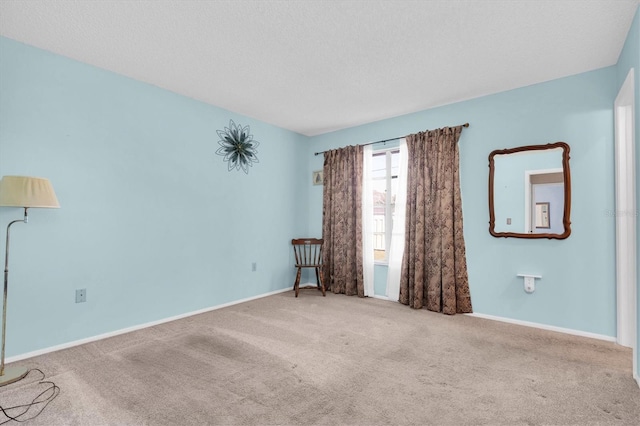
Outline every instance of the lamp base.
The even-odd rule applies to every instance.
[[[0,387],[20,380],[27,375],[28,371],[25,367],[5,367],[4,374],[0,376]]]

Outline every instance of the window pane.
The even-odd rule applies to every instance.
[[[374,224],[373,241],[374,257],[374,261],[383,261],[386,259],[385,248],[385,224],[384,207],[383,205],[382,214],[374,214]]]
[[[395,211],[395,204],[397,196],[398,188],[398,179],[396,178],[392,178],[391,181],[391,198],[390,202],[392,206],[392,211]]]
[[[374,154],[372,162],[372,176],[374,179],[379,178],[385,178],[386,174],[386,157],[384,153],[380,154]]]
[[[384,215],[384,209],[386,197],[386,180],[376,180],[372,181],[373,191],[374,214],[380,214]]]
[[[373,216],[374,224],[373,236],[374,254],[374,261],[387,261],[386,244],[386,237],[393,223],[392,217],[385,217],[389,210],[393,213],[398,185],[396,178],[399,171],[399,151],[386,151],[373,155],[372,167],[374,208]],[[387,200],[387,188],[389,185],[391,189],[391,196]],[[387,160],[390,159],[390,168],[387,168]]]
[[[397,176],[399,171],[399,160],[400,162],[399,155],[399,151],[393,151],[391,155],[391,168],[392,166],[391,175],[393,176]]]

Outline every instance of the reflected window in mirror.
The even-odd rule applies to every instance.
[[[564,239],[570,235],[570,193],[569,147],[564,141],[551,144],[541,145],[533,145],[494,151],[489,155],[489,166],[490,170],[489,185],[490,234],[497,237],[540,238]]]

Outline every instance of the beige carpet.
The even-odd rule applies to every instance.
[[[329,294],[324,298],[314,290],[306,290],[295,300],[292,291],[16,363],[39,368],[62,389],[60,394],[30,425],[196,425],[219,424],[266,425],[274,424],[373,425],[640,425],[640,390],[631,376],[631,351],[614,344],[459,315],[446,316],[379,300]],[[27,379],[0,389],[0,404],[4,406],[30,402],[41,389],[35,381]]]

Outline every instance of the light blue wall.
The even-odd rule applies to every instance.
[[[578,330],[615,337],[615,292],[614,219],[604,214],[614,206],[613,185],[613,103],[616,93],[616,67],[609,67],[604,69],[373,123],[311,138],[308,153],[308,172],[322,167],[322,156],[313,156],[313,152],[399,136],[420,131],[469,122],[471,127],[463,130],[459,143],[465,236],[471,293],[475,312]],[[566,240],[533,240],[494,238],[488,233],[488,155],[493,150],[533,144],[543,144],[565,140],[570,146],[572,185],[572,235]],[[310,233],[320,233],[322,213],[321,192],[313,188],[309,193]],[[519,273],[539,274],[543,277],[533,294],[525,294]]]
[[[637,10],[622,51],[617,64],[617,91],[621,88],[627,76],[630,69],[634,68],[635,104],[635,135],[636,161],[635,166],[636,172],[636,180],[640,175],[640,106],[639,102],[640,88],[640,11]],[[640,274],[638,274],[637,293],[637,306],[640,310]],[[640,311],[638,311],[637,335],[637,341],[640,345]],[[636,199],[638,204],[640,201],[640,184],[636,181]],[[638,240],[637,253],[638,257],[637,264],[640,265],[640,237]],[[636,229],[640,231],[640,214],[635,213],[638,218]],[[640,349],[637,352],[637,365],[640,366]]]
[[[31,209],[29,223],[12,225],[7,337],[7,357],[292,286],[294,275],[290,239],[306,232],[306,210],[300,200],[306,199],[306,166],[298,161],[305,156],[306,137],[148,85],[24,45],[5,38],[0,38],[0,175],[32,175],[50,178],[62,206],[59,210]],[[258,163],[248,173],[227,170],[227,165],[215,152],[218,147],[216,130],[224,128],[231,119],[249,127],[258,142]],[[0,226],[23,215],[19,209],[1,208]],[[87,288],[87,303],[75,304],[75,292],[79,288]],[[257,272],[251,272],[251,262],[257,262]]]
[[[374,267],[374,294],[380,296],[386,296],[386,292],[387,276],[388,266],[380,264],[376,264]]]

